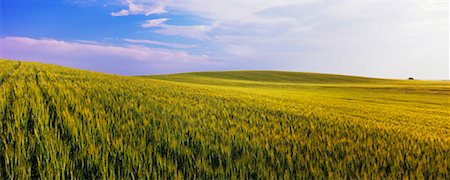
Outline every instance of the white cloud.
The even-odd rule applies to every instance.
[[[245,0],[240,1],[236,0],[185,0],[181,1],[174,1],[166,2],[166,6],[175,9],[182,11],[186,11],[190,13],[194,14],[213,21],[230,22],[243,23],[247,23],[270,24],[282,22],[289,21],[288,19],[284,18],[265,18],[258,15],[261,11],[276,7],[288,6],[307,3],[314,2],[314,0],[300,0],[296,1],[292,0]]]
[[[184,51],[176,50],[171,50],[156,48],[151,48],[140,46],[118,46],[97,44],[77,42],[70,42],[52,39],[38,39],[23,37],[4,37],[0,39],[0,57],[12,59],[25,60],[32,60],[49,63],[53,63],[68,66],[79,68],[106,72],[126,74],[137,74],[160,73],[170,71],[170,69],[162,70],[153,68],[171,64],[174,72],[201,67],[213,63],[207,55],[196,55],[190,54]]]
[[[449,78],[448,25],[448,0],[421,1],[413,0],[390,1],[382,0],[365,0],[361,1],[349,0],[332,1],[306,0],[169,0],[162,1],[150,0],[143,0],[139,3],[153,4],[157,2],[166,9],[179,14],[187,14],[198,18],[200,25],[195,24],[184,26],[162,22],[150,27],[159,27],[154,32],[166,35],[172,35],[203,40],[217,49],[214,53],[218,56],[228,58],[231,63],[236,63],[236,67],[247,67],[298,70],[386,77],[395,77],[416,76],[420,78]]]
[[[165,18],[160,18],[158,19],[154,19],[148,20],[141,24],[141,27],[146,28],[155,27],[159,27],[165,22],[169,19]]]
[[[182,36],[187,38],[203,40],[207,39],[208,37],[207,33],[211,31],[212,29],[217,28],[217,24],[207,25],[199,25],[183,26],[171,25],[164,23],[169,19],[165,18],[161,18],[157,19],[154,19],[148,20],[141,24],[141,27],[146,28],[157,27],[161,29],[159,29],[154,31],[154,32],[165,35],[175,35]]]
[[[226,49],[228,53],[229,53],[235,56],[242,57],[250,57],[255,55],[257,50],[251,47],[239,45],[228,45]]]
[[[136,39],[124,39],[124,41],[132,43],[148,44],[153,45],[163,46],[175,48],[180,49],[187,49],[196,47],[196,45],[189,45],[173,43],[168,43],[157,41],[150,40]]]
[[[88,40],[77,40],[76,42],[82,43],[85,44],[101,44],[99,42]]]
[[[187,26],[183,26],[169,25],[165,24],[160,26],[162,29],[157,30],[153,31],[160,34],[169,35],[176,35],[194,39],[204,40],[208,38],[208,32],[210,32],[213,28],[213,26],[207,25],[199,25]]]
[[[157,14],[161,14],[166,12],[166,11],[163,5],[157,2],[150,4],[136,4],[134,0],[124,0],[122,3],[128,6],[128,9],[124,9],[117,12],[112,12],[111,15],[114,16],[122,16],[135,15],[142,14],[148,16],[148,15]]]
[[[448,30],[448,1],[382,1],[378,0],[326,2],[298,1],[269,1],[255,0],[251,1],[195,0],[173,1],[168,7],[181,10],[196,15],[202,19],[207,19],[218,25],[201,34],[203,38],[224,50],[218,53],[224,56],[230,55],[228,59],[242,59],[235,67],[244,67],[297,70],[304,71],[313,71],[370,76],[402,78],[415,75],[419,78],[434,78],[447,79],[449,75]]]

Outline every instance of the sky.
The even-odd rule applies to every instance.
[[[340,74],[387,78],[449,79],[449,5],[447,0],[257,0],[47,0],[0,0],[0,58],[41,62],[114,74],[131,75],[161,74],[200,71],[233,70],[273,70],[296,71]]]

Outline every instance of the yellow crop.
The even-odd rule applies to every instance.
[[[26,179],[30,178],[55,179],[77,178],[132,179],[150,178],[155,179],[243,179],[347,178],[367,179],[378,178],[400,179],[409,178],[450,179],[450,83],[442,81],[412,81],[375,79],[345,76],[305,73],[257,71],[214,72],[142,77],[128,77],[77,70],[51,65],[4,60],[0,60],[0,115],[1,121],[0,142],[0,176],[15,179]]]

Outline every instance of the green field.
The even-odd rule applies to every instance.
[[[144,178],[161,179],[243,179],[344,178],[387,178],[396,179],[412,177],[419,178],[450,179],[450,81],[392,80],[309,73],[264,71],[239,71],[192,73],[139,77],[118,76],[37,63],[0,60],[0,116],[1,120],[0,167],[0,177],[19,179],[35,178],[50,179],[72,177],[82,179],[100,178],[115,179],[119,178],[132,179]]]

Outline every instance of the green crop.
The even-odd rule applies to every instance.
[[[0,176],[9,179],[26,179],[30,178],[57,179],[75,178],[80,179],[139,179],[143,178],[160,179],[243,179],[348,178],[367,179],[378,178],[402,179],[407,178],[450,179],[450,83],[442,81],[417,81],[376,79],[323,74],[265,71],[240,71],[195,73],[142,77],[129,77],[77,70],[53,65],[4,60],[0,60],[0,115],[1,121],[0,140]]]

